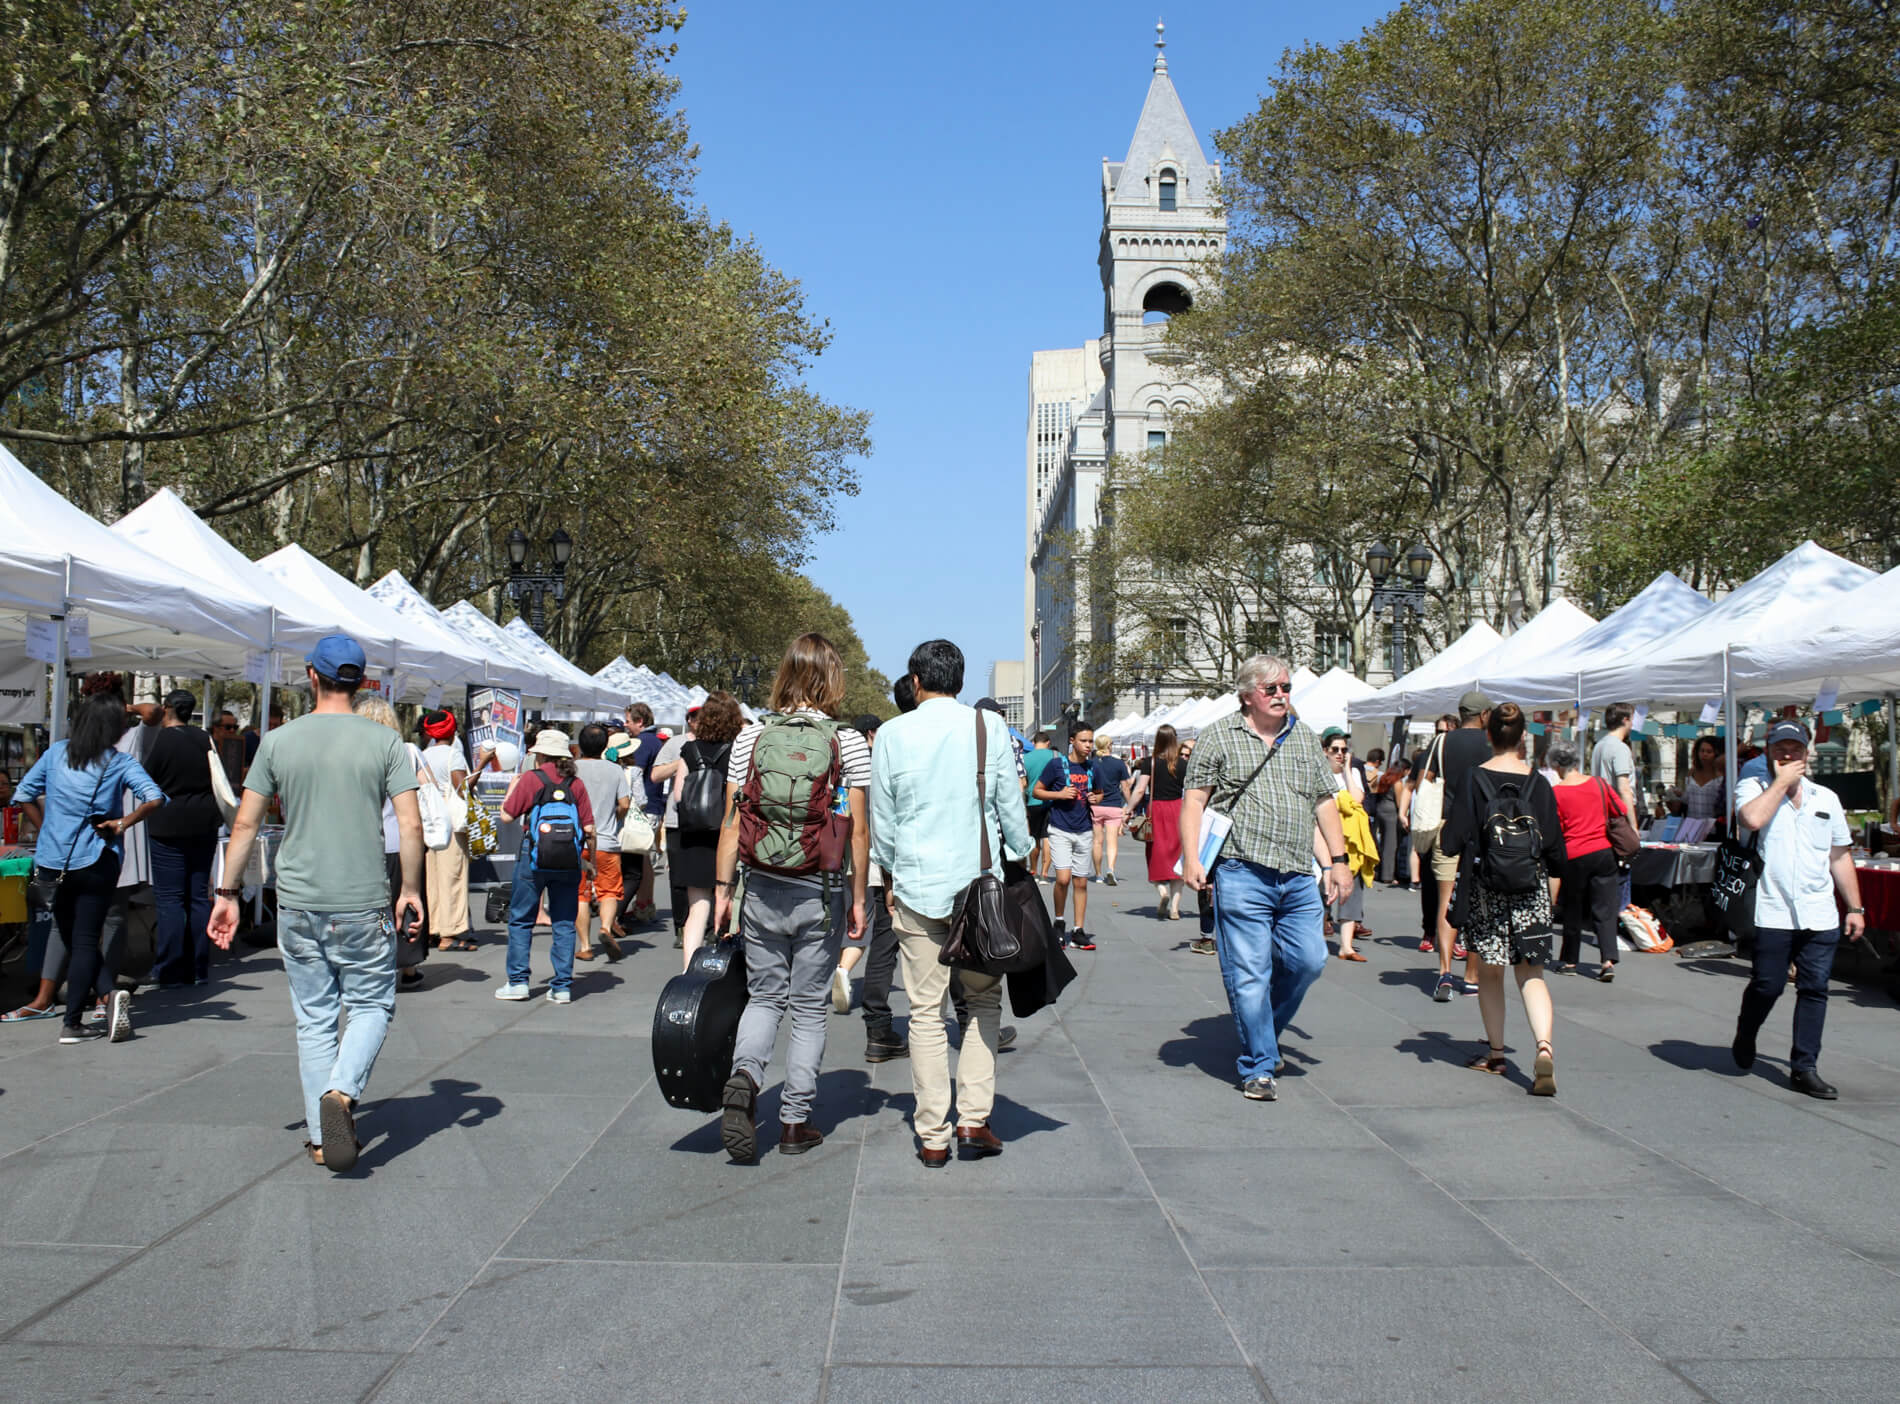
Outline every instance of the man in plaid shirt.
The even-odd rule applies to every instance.
[[[1333,776],[1313,733],[1291,717],[1289,667],[1283,659],[1261,654],[1242,664],[1235,683],[1241,710],[1202,730],[1189,765],[1180,822],[1184,880],[1197,891],[1212,887],[1216,936],[1224,983],[1243,1049],[1236,1065],[1243,1094],[1252,1100],[1275,1101],[1280,1034],[1296,1015],[1305,993],[1328,961],[1323,934],[1323,907],[1346,897],[1351,881]],[[1199,852],[1203,816],[1210,808],[1233,821],[1210,872],[1203,868]],[[1317,857],[1326,875],[1315,883],[1312,862]]]

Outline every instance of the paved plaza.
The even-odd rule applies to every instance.
[[[619,965],[584,965],[571,1007],[496,1002],[501,947],[429,959],[427,988],[404,994],[360,1124],[367,1148],[353,1173],[332,1176],[304,1160],[289,1008],[274,951],[230,957],[209,989],[139,996],[135,1042],[62,1048],[50,1023],[0,1029],[0,1205],[4,1205],[1,1373],[10,1399],[741,1400],[1333,1401],[1892,1400],[1900,1371],[1900,1013],[1885,996],[1836,985],[1822,1067],[1843,1093],[1835,1105],[1799,1098],[1785,1084],[1789,999],[1770,1022],[1755,1075],[1737,1075],[1726,1056],[1743,967],[1632,956],[1613,986],[1555,978],[1559,1097],[1461,1068],[1477,1037],[1476,1001],[1430,1002],[1411,895],[1374,894],[1368,965],[1333,964],[1306,1003],[1277,1105],[1245,1103],[1230,1080],[1234,1041],[1214,960],[1187,951],[1193,922],[1159,923],[1130,856],[1119,888],[1093,889],[1099,945],[1058,1009],[1025,1021],[999,1072],[1001,1159],[926,1172],[913,1157],[909,1063],[863,1064],[861,1019],[835,1019],[816,1123],[830,1138],[815,1153],[730,1165],[712,1118],[665,1107],[652,1084],[647,1027],[674,952],[647,946]],[[1514,1001],[1510,1040],[1526,1064],[1529,1044]],[[769,1146],[778,1103],[770,1090],[759,1107]]]

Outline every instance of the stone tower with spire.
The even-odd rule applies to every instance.
[[[1158,22],[1151,82],[1126,155],[1121,161],[1103,160],[1101,174],[1102,219],[1098,263],[1104,298],[1102,336],[1077,350],[1036,352],[1032,364],[1030,403],[1028,565],[1025,627],[1031,713],[1044,722],[1068,712],[1101,721],[1121,703],[1087,674],[1091,640],[1111,638],[1115,621],[1089,603],[1075,556],[1107,519],[1102,486],[1110,459],[1136,457],[1166,442],[1174,416],[1206,401],[1207,388],[1194,381],[1164,345],[1167,319],[1193,305],[1225,243],[1225,222],[1219,208],[1219,166],[1208,160],[1168,72],[1164,27]],[[1060,421],[1067,437],[1052,467],[1043,429]]]

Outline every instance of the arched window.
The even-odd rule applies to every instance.
[[[1143,323],[1160,322],[1189,309],[1191,305],[1191,297],[1182,287],[1171,283],[1161,283],[1150,289],[1143,298]]]
[[[1177,210],[1177,182],[1175,170],[1164,169],[1160,172],[1158,184],[1159,209],[1171,212]]]

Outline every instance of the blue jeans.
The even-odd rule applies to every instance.
[[[389,911],[383,908],[350,912],[315,912],[281,908],[278,915],[278,947],[283,957],[295,1019],[308,1134],[312,1143],[321,1145],[320,1099],[326,1091],[337,1090],[357,1101],[368,1082],[394,1011],[396,987],[395,934]],[[340,1014],[349,1015],[339,1038]]]
[[[1812,931],[1758,927],[1750,980],[1742,996],[1739,1026],[1752,1035],[1758,1031],[1786,987],[1788,968],[1792,962],[1797,976],[1790,1066],[1793,1071],[1814,1071],[1817,1066],[1828,1000],[1828,983],[1840,936],[1840,928]]]
[[[211,948],[207,933],[210,910],[210,881],[216,845],[215,833],[166,839],[152,836],[149,841],[152,883],[156,900],[155,956],[152,977],[161,984],[183,984],[208,980]]]
[[[1223,980],[1242,1047],[1236,1070],[1241,1081],[1272,1076],[1279,1061],[1279,1035],[1292,1022],[1309,987],[1325,968],[1329,956],[1323,937],[1323,902],[1312,871],[1279,871],[1232,858],[1218,861],[1213,874],[1214,918]]]
[[[509,906],[506,974],[509,985],[530,984],[530,956],[532,936],[542,891],[547,892],[547,904],[552,927],[551,958],[553,971],[549,991],[570,989],[572,981],[580,873],[554,874],[536,871],[517,861]]]

